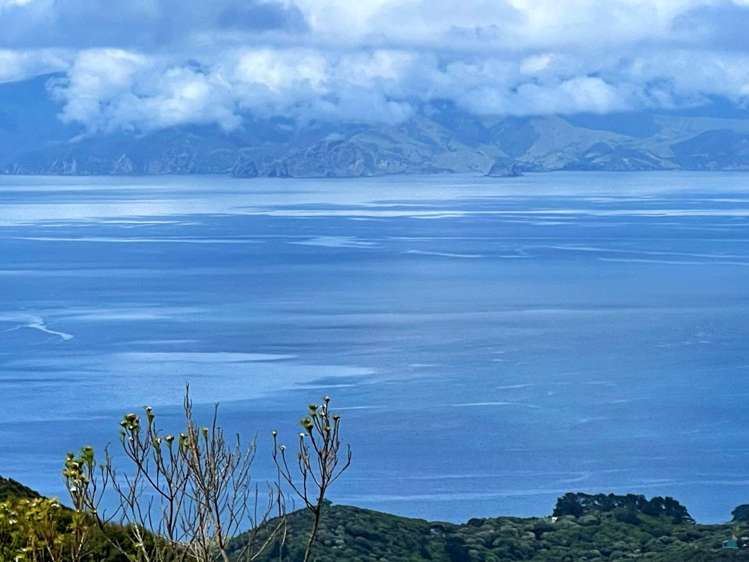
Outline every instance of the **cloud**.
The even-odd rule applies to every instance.
[[[362,0],[355,2],[344,0],[296,0],[296,4],[315,33],[336,40],[405,46],[416,45],[439,47],[446,44],[458,48],[477,50],[501,48],[512,50],[534,48],[585,47],[629,43],[651,39],[671,40],[673,20],[698,7],[716,4],[710,0],[567,0],[445,0],[436,3],[430,0]]]
[[[118,49],[96,49],[79,52],[64,76],[50,82],[51,93],[62,105],[61,120],[84,124],[89,131],[149,130],[189,124],[216,124],[228,131],[241,125],[241,115],[248,113],[267,117],[283,115],[300,119],[340,119],[364,122],[399,122],[410,116],[411,105],[390,98],[405,70],[401,54],[384,52],[343,54],[321,53],[315,50],[254,48],[222,52],[202,63],[195,62],[174,64],[169,57],[151,56]]]
[[[70,66],[70,55],[64,51],[49,49],[26,51],[0,49],[0,82],[11,82],[18,81],[44,74],[63,71]]]
[[[103,0],[0,0],[0,23],[4,32],[0,36],[0,47],[15,48],[61,47],[76,48],[109,48],[116,47],[135,50],[152,50],[182,48],[187,50],[206,46],[198,44],[201,38],[209,35],[239,30],[257,36],[269,33],[302,33],[305,27],[304,17],[294,4],[270,0],[131,0],[120,2],[107,2]]]
[[[62,102],[61,119],[65,122],[77,122],[85,125],[89,130],[110,132],[119,129],[157,129],[192,123],[215,123],[228,130],[239,125],[239,118],[233,108],[229,85],[218,74],[206,72],[194,65],[174,66],[161,59],[117,49],[84,50],[76,57],[65,78],[51,81],[50,88],[54,97]]]
[[[687,107],[704,103],[716,95],[742,106],[749,97],[749,50],[742,33],[749,23],[748,0],[492,0],[261,0],[133,0],[104,8],[94,0],[0,0],[0,23],[6,31],[0,39],[0,80],[17,80],[48,72],[61,72],[49,89],[61,106],[61,118],[92,131],[149,130],[187,124],[215,124],[228,131],[241,126],[246,113],[265,116],[281,115],[293,118],[395,123],[408,119],[436,100],[449,100],[466,111],[481,115],[540,115]]]

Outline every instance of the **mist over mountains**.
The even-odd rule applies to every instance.
[[[749,96],[749,48],[744,36],[749,23],[749,0],[569,0],[441,0],[214,0],[146,0],[106,6],[87,0],[0,0],[0,172],[26,174],[232,174],[237,176],[352,177],[389,174],[465,172],[498,175],[551,170],[744,170],[747,166],[746,149]]]
[[[396,123],[356,121],[352,119],[306,120],[290,117],[260,117],[244,113],[241,126],[228,130],[215,125],[184,125],[151,130],[87,131],[81,124],[60,120],[61,104],[48,93],[57,76],[47,75],[28,80],[0,84],[0,172],[7,174],[92,175],[228,174],[240,177],[357,177],[396,174],[463,173],[510,175],[527,171],[586,170],[613,171],[668,170],[749,170],[749,112],[719,99],[698,109],[675,111],[648,111],[532,116],[483,116],[470,113],[445,100],[422,103],[412,116]]]

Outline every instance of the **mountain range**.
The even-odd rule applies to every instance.
[[[447,102],[426,103],[410,120],[396,124],[319,121],[298,122],[289,118],[243,115],[243,126],[228,132],[214,126],[195,125],[148,131],[89,132],[76,123],[63,123],[59,117],[61,108],[46,91],[49,75],[26,81],[0,84],[0,172],[6,174],[94,175],[227,174],[242,177],[357,177],[397,174],[470,173],[507,176],[528,172],[567,170],[624,171],[668,170],[749,170],[749,111],[715,102],[687,111],[516,117],[472,115]]]

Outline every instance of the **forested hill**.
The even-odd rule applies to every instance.
[[[703,525],[695,523],[685,507],[672,498],[646,498],[636,495],[595,495],[570,493],[559,498],[553,516],[542,518],[505,517],[474,519],[462,524],[429,521],[404,517],[348,506],[326,504],[314,560],[318,562],[501,562],[519,561],[540,562],[591,562],[645,560],[659,562],[695,562],[749,560],[749,506],[740,506],[733,512],[734,521],[720,525]],[[288,532],[281,559],[287,562],[301,562],[310,522],[309,513],[303,510],[288,515]],[[22,508],[21,498],[38,498],[37,493],[13,480],[0,478],[0,509],[8,501],[17,509]],[[95,542],[101,550],[100,561],[125,562],[125,558],[112,550],[108,542],[99,537]],[[276,562],[280,559],[277,547],[258,558],[258,562]],[[232,552],[240,552],[247,535],[240,535],[232,543]],[[0,515],[0,539],[5,535],[7,522]],[[111,532],[122,532],[113,526]],[[60,517],[69,517],[64,511]]]
[[[736,533],[740,545],[743,534],[749,534],[749,525],[739,522],[722,525],[695,525],[685,507],[670,498],[654,498],[647,500],[641,496],[568,494],[559,499],[553,518],[523,518],[505,517],[469,520],[466,524],[451,524],[406,518],[348,506],[327,506],[316,559],[320,562],[361,562],[370,561],[407,562],[504,562],[513,561],[556,562],[647,560],[669,562],[749,560],[749,549],[724,549],[722,544]],[[292,561],[300,560],[309,520],[306,512],[295,512],[289,518],[289,538],[282,559]],[[270,552],[260,561],[267,562],[278,560],[278,552]]]

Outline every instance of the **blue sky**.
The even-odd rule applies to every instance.
[[[60,105],[60,118],[93,131],[149,130],[187,124],[215,124],[227,130],[239,127],[245,114],[395,123],[409,119],[434,100],[447,100],[476,115],[532,115],[684,108],[703,105],[716,96],[742,107],[749,98],[749,41],[744,36],[749,26],[749,0],[210,0],[130,0],[112,3],[101,0],[0,0],[0,81],[10,82],[54,72],[60,76],[49,83],[49,95]]]

